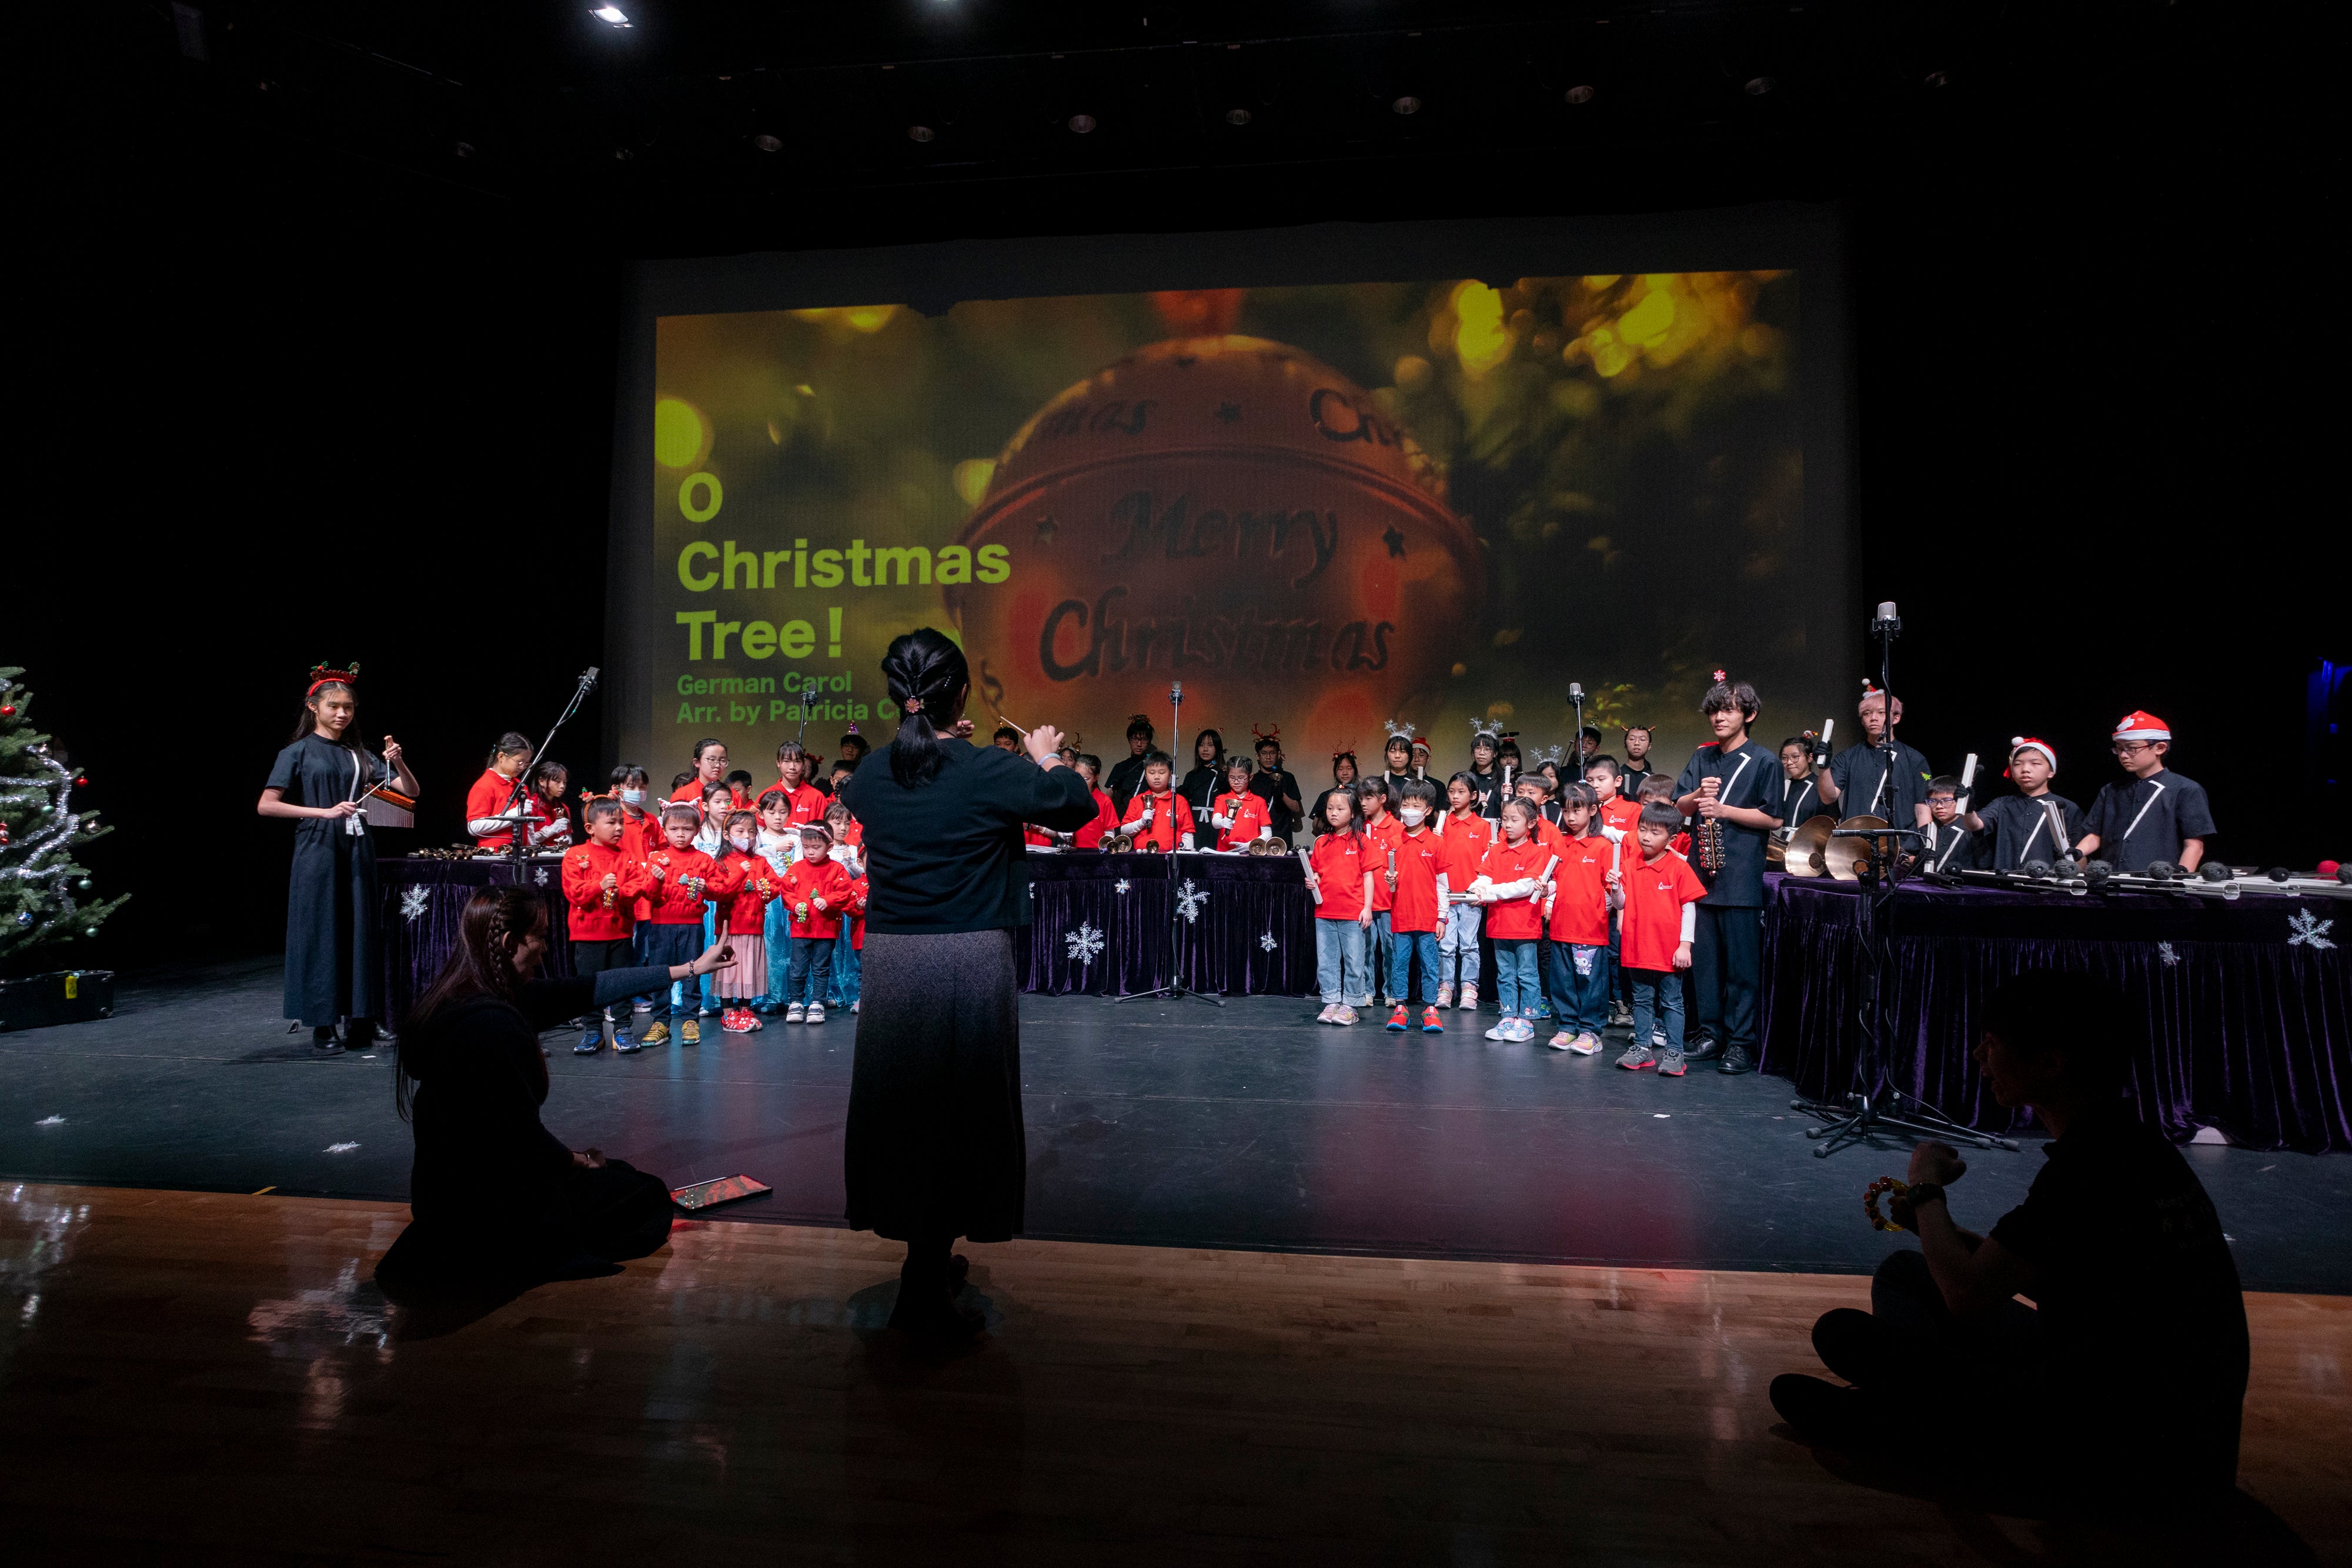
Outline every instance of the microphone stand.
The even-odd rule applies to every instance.
[[[1223,998],[1183,986],[1181,980],[1179,912],[1175,896],[1177,839],[1172,820],[1175,801],[1182,797],[1171,766],[1179,751],[1171,747],[1171,793],[1167,808],[1171,817],[1170,827],[1171,849],[1167,856],[1168,883],[1171,894],[1170,927],[1171,980],[1167,985],[1142,992],[1111,998],[1113,1005],[1164,996],[1178,999],[1189,998],[1223,1007]],[[1169,696],[1171,706],[1171,740],[1181,744],[1181,706],[1183,695],[1181,681],[1171,682]],[[1195,821],[1196,842],[1200,823]]]
[[[585,697],[595,689],[599,676],[599,668],[592,666],[583,672],[572,696],[513,784],[505,810],[510,815],[520,803],[533,770],[563,725],[575,716]],[[519,885],[523,882],[522,872],[530,853],[530,835],[526,823],[517,822],[510,842],[511,856],[516,868],[516,881]]]
[[[1832,837],[1863,838],[1869,845],[1861,872],[1861,916],[1853,956],[1867,999],[1856,1019],[1863,1034],[1853,1077],[1859,1085],[1840,1099],[1793,1099],[1791,1110],[1821,1119],[1823,1124],[1806,1128],[1806,1137],[1821,1141],[1812,1153],[1822,1159],[1843,1147],[1895,1134],[2017,1151],[2018,1141],[1967,1127],[1889,1082],[1886,1067],[1889,1024],[1887,1008],[1895,984],[1892,931],[1894,898],[1901,877],[1901,843],[1925,838],[1914,826],[1898,825],[1885,829],[1837,829]],[[1885,725],[1879,749],[1885,770],[1883,788],[1892,796],[1899,755],[1895,739],[1895,702],[1891,687],[1891,644],[1901,630],[1900,617],[1885,612],[1872,622],[1871,632],[1881,642]]]

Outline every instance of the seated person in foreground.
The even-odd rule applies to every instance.
[[[387,1251],[377,1270],[388,1286],[459,1281],[529,1282],[610,1272],[614,1262],[651,1253],[665,1243],[675,1209],[666,1182],[594,1150],[573,1152],[543,1126],[539,1113],[549,1093],[549,1074],[538,1035],[568,1019],[724,967],[724,937],[690,964],[620,968],[564,981],[539,977],[550,945],[546,905],[535,888],[486,887],[474,894],[461,916],[460,939],[442,974],[403,1022],[397,1043],[396,1104],[415,1132],[410,1226]]]
[[[1894,1253],[1875,1272],[1870,1312],[1838,1308],[1819,1319],[1811,1337],[1822,1362],[1852,1387],[1794,1373],[1772,1381],[1771,1403],[1803,1437],[1825,1446],[1872,1449],[1996,1479],[2035,1481],[2066,1501],[2093,1506],[2126,1493],[2225,1491],[2234,1486],[2250,1343],[2240,1282],[2215,1210],[2188,1162],[2118,1094],[2125,1074],[2121,999],[2089,977],[2039,974],[2013,978],[1996,996],[1974,1056],[2000,1105],[2031,1105],[2053,1135],[2026,1199],[1980,1237],[1955,1224],[1944,1189],[1967,1169],[1951,1146],[1930,1141],[1915,1149],[1896,1219],[1919,1234],[1920,1250]]]

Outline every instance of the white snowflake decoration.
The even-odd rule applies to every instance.
[[[1270,953],[1274,951],[1277,945],[1276,939],[1269,931],[1259,938],[1259,945],[1264,951]]]
[[[1192,879],[1188,878],[1181,885],[1177,899],[1178,911],[1188,924],[1194,923],[1210,895],[1208,890],[1197,888]]]
[[[1083,921],[1079,928],[1065,934],[1068,957],[1087,967],[1104,949],[1104,933]]]
[[[549,884],[550,877],[546,868],[541,867],[535,870],[535,881],[537,885],[543,887]]]
[[[1129,893],[1131,883],[1124,878],[1115,883],[1115,891],[1123,895]]]
[[[2160,941],[2158,945],[2158,953],[2161,961],[2168,967],[2176,966],[2180,961],[2170,941]]]
[[[2290,922],[2292,933],[2288,938],[2289,946],[2306,945],[2315,950],[2334,948],[2336,945],[2328,936],[2334,923],[2332,919],[2321,921],[2309,910],[2298,911]]]
[[[420,884],[407,889],[402,894],[400,910],[404,920],[412,924],[421,918],[426,912],[429,902],[429,889]]]

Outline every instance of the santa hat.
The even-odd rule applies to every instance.
[[[2135,710],[2119,721],[2112,738],[2117,740],[2170,741],[2171,734],[2164,721],[2142,710]]]
[[[1413,748],[1423,750],[1430,750],[1433,749],[1430,739],[1424,736],[1416,735],[1411,737],[1411,743]]]
[[[2012,737],[2011,756],[2012,759],[2018,751],[2030,748],[2040,752],[2044,757],[2053,775],[2058,766],[2054,752],[2052,747],[2040,739],[2029,737]],[[2010,769],[2004,768],[2003,777],[2010,777]]]

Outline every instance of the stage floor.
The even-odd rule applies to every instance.
[[[1813,1158],[1785,1080],[1696,1071],[1675,1082],[1534,1046],[1490,1044],[1457,1012],[1442,1037],[1316,1026],[1313,1000],[1230,998],[1227,1006],[1031,997],[1022,1002],[1030,1174],[1028,1235],[1044,1239],[1409,1257],[1835,1273],[1867,1272],[1893,1244],[1864,1222],[1859,1197],[1870,1178],[1903,1168],[1895,1146]],[[0,1036],[0,1176],[40,1181],[396,1199],[405,1195],[410,1141],[394,1112],[389,1053],[317,1060],[278,1017],[279,965],[265,961],[129,978],[112,1019]],[[842,1213],[841,1135],[856,1027],[839,1014],[821,1030],[781,1024],[739,1038],[707,1024],[703,1046],[579,1059],[552,1033],[548,1125],[573,1146],[597,1145],[678,1183],[742,1171],[776,1191],[724,1211],[730,1221],[831,1225]],[[2186,1151],[2216,1200],[2249,1290],[2352,1293],[2352,1160],[2200,1146]],[[2020,1198],[2042,1161],[2031,1141],[2021,1153],[1976,1152],[1954,1203],[1963,1221],[1984,1226]]]

